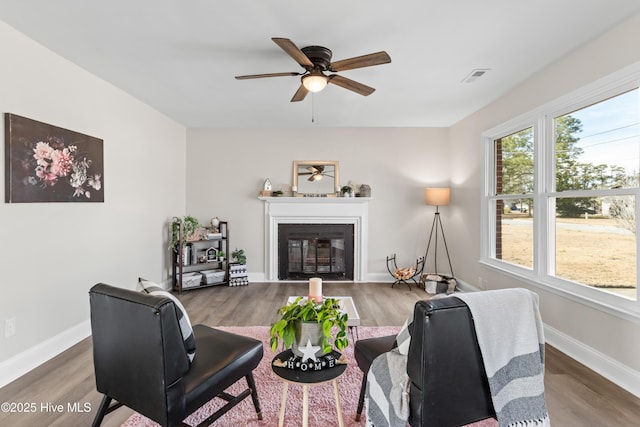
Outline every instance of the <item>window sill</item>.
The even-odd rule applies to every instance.
[[[530,285],[555,294],[561,297],[597,310],[640,325],[640,305],[637,300],[632,300],[610,294],[604,291],[573,283],[564,281],[560,279],[546,281],[535,276],[533,271],[529,271],[503,262],[491,259],[479,260],[480,264],[494,271],[524,282]]]

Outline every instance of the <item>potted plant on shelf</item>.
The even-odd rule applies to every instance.
[[[232,253],[233,258],[237,263],[242,265],[246,264],[246,256],[243,249],[238,249],[236,248]]]
[[[182,225],[183,239],[183,243],[192,240],[196,235],[198,231],[200,226],[198,220],[192,216],[187,215],[182,218],[178,217],[173,217],[171,225],[171,248],[175,250],[178,244],[179,240],[179,235],[180,225]]]
[[[219,249],[217,253],[218,261],[224,261],[226,254],[224,251],[220,250]]]
[[[280,308],[277,313],[281,315],[281,319],[272,325],[270,331],[270,344],[273,351],[277,350],[279,339],[283,342],[285,349],[291,348],[295,355],[303,355],[297,349],[306,345],[308,340],[311,340],[311,345],[321,347],[315,355],[318,356],[330,353],[332,349],[331,340],[338,350],[342,350],[348,346],[348,338],[346,332],[348,315],[340,309],[339,300],[332,298],[326,298],[321,302],[317,303],[313,300],[300,297],[294,301]],[[332,336],[334,326],[338,331]]]

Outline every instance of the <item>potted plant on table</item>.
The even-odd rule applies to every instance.
[[[294,301],[280,308],[277,313],[281,315],[281,319],[272,325],[270,331],[270,346],[275,352],[281,339],[285,348],[292,348],[293,354],[302,355],[296,348],[303,347],[310,340],[312,345],[321,347],[316,356],[330,353],[332,349],[331,340],[338,350],[342,350],[348,346],[348,338],[346,332],[348,315],[340,309],[340,304],[338,300],[333,298],[326,298],[321,302],[317,303],[312,299],[300,297]],[[335,326],[337,330],[334,337],[332,334]]]

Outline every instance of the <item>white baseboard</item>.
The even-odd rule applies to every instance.
[[[640,372],[639,372],[563,333],[545,324],[544,329],[546,342],[614,383],[631,393],[640,398]]]
[[[248,278],[250,283],[263,283],[267,281],[266,276],[264,272],[254,272],[256,273],[249,272],[248,274]]]
[[[366,280],[361,282],[383,282],[393,283],[393,279],[391,277],[388,273],[368,273]],[[248,276],[250,283],[260,283],[277,282],[281,280],[266,280],[266,274],[262,272],[250,272]]]
[[[0,364],[0,388],[6,385],[71,347],[91,335],[90,321],[87,320],[19,354],[8,359]]]
[[[388,273],[368,273],[366,280],[366,282],[378,283],[382,282],[383,284],[384,282],[393,283],[395,279],[393,279],[391,275]]]

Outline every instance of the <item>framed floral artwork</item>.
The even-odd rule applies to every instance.
[[[45,202],[104,202],[103,140],[76,132],[9,113],[5,113],[5,202],[10,203]]]

